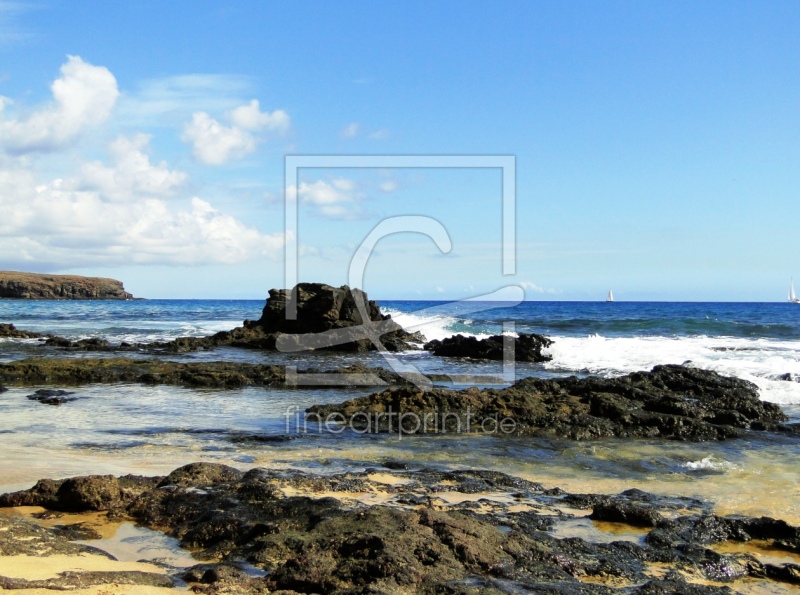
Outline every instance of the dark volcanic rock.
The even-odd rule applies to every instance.
[[[41,479],[32,489],[0,495],[0,507],[39,506],[52,510],[64,512],[104,511],[112,510],[127,504],[144,492],[155,488],[161,479],[131,475],[122,476],[118,478],[108,475],[96,475],[57,480]]]
[[[53,346],[63,348],[69,351],[109,351],[113,350],[112,345],[106,340],[98,338],[81,339],[77,341],[71,341],[62,337],[51,337],[44,342],[45,346]]]
[[[28,273],[5,271],[0,271],[0,298],[27,299],[133,299],[133,295],[124,291],[123,283],[113,279],[86,277],[70,275],[52,275]]]
[[[376,432],[399,432],[415,433],[460,432],[482,432],[524,435],[552,435],[577,439],[618,436],[679,439],[684,440],[720,440],[740,436],[743,430],[788,430],[780,423],[788,420],[778,406],[759,399],[757,387],[749,382],[690,367],[667,365],[655,367],[651,372],[639,372],[616,378],[570,378],[554,380],[526,378],[505,389],[470,389],[458,391],[435,389],[427,392],[413,387],[402,387],[343,402],[337,405],[318,405],[307,409],[307,417],[318,421],[344,419],[356,429]]]
[[[45,335],[30,331],[22,330],[17,329],[13,324],[0,323],[0,338],[43,338]]]
[[[56,494],[58,509],[67,512],[101,511],[108,510],[120,506],[124,499],[124,494],[115,476],[107,475],[103,476],[89,476],[66,479],[59,488]]]
[[[365,306],[368,321],[387,321],[390,316],[382,315],[376,302],[368,300],[366,293],[356,288],[352,289],[345,285],[338,288],[318,283],[300,283],[293,290],[283,289],[271,289],[261,317],[256,323],[264,328],[266,332],[276,332],[290,334],[320,333],[334,329],[343,328],[365,324],[356,303],[357,299]],[[293,300],[296,306],[296,319],[287,321],[286,308]]]
[[[205,562],[181,572],[197,593],[330,593],[339,595],[361,593],[498,593],[609,594],[615,592],[649,594],[683,593],[700,595],[733,592],[725,587],[703,585],[686,579],[735,583],[744,577],[754,589],[769,593],[776,581],[797,582],[800,573],[794,564],[764,565],[748,554],[722,555],[706,546],[725,541],[771,540],[778,549],[792,550],[799,530],[781,521],[701,513],[709,504],[630,490],[613,496],[598,494],[570,495],[558,490],[544,490],[540,485],[492,471],[382,471],[396,476],[397,482],[377,482],[370,478],[370,471],[320,476],[291,471],[256,469],[243,473],[225,465],[198,463],[179,468],[160,481],[155,478],[124,501],[124,512],[144,526],[168,532]],[[584,502],[606,519],[654,527],[643,544],[623,541],[608,543],[556,537],[552,530],[561,522],[576,519],[559,508]],[[114,487],[109,478],[95,476],[64,481],[54,493],[68,492],[64,485],[95,485],[96,489],[79,491],[85,494],[103,493],[98,502],[112,501]],[[436,496],[442,491],[506,497],[450,504]],[[348,498],[356,491],[390,495],[386,504],[370,506]],[[32,547],[24,538],[18,545],[0,530],[0,553],[19,553]],[[263,577],[244,572],[239,562],[244,560],[264,571]],[[666,575],[654,579],[649,563],[659,563]],[[42,481],[31,492],[54,494]],[[513,511],[510,503],[529,504],[533,510]],[[43,528],[28,528],[62,544]]]
[[[53,405],[57,406],[77,399],[69,396],[75,394],[73,393],[62,390],[40,389],[34,393],[26,397],[30,400],[34,400],[44,404]]]
[[[312,369],[302,370],[287,381],[285,367],[231,362],[210,362],[182,363],[163,360],[114,357],[110,358],[31,358],[0,365],[0,380],[10,384],[23,385],[51,384],[74,385],[98,383],[136,382],[154,385],[163,384],[207,388],[238,388],[248,386],[303,386],[307,383],[317,386],[326,379],[336,386],[347,386],[347,380],[338,383],[339,377],[354,375],[358,385],[385,386],[409,384],[400,375],[383,368],[369,368],[359,365],[324,371],[324,376],[319,376],[320,370]],[[43,389],[28,398],[39,400],[46,398],[67,399],[66,393]]]
[[[378,304],[370,300],[362,290],[344,285],[338,288],[318,283],[300,283],[293,289],[271,289],[260,319],[256,321],[245,320],[242,327],[203,338],[180,338],[160,346],[174,352],[186,352],[223,346],[288,351],[319,349],[343,351],[365,351],[377,349],[370,335],[390,352],[416,348],[425,339],[418,333],[409,333],[392,320],[390,316],[381,314]],[[296,319],[287,320],[286,313],[287,305],[293,298],[296,305]],[[357,300],[364,305],[367,321],[363,318],[357,306]]]
[[[161,488],[166,486],[197,487],[205,487],[220,483],[235,481],[241,479],[244,474],[235,468],[224,465],[211,463],[193,463],[182,467],[172,472],[159,483],[157,487]]]
[[[230,388],[254,385],[268,386],[284,384],[284,371],[282,367],[274,366],[225,362],[189,363],[123,358],[90,358],[57,359],[51,358],[32,358],[0,365],[0,380],[10,384],[51,384],[74,385],[94,383],[139,382],[147,384],[162,384],[198,387],[225,387]]]
[[[662,519],[660,514],[651,508],[626,501],[612,499],[607,501],[598,502],[594,507],[590,518],[594,520],[625,523],[634,526],[655,527]]]
[[[424,344],[424,349],[431,351],[437,356],[456,357],[465,357],[477,359],[504,360],[504,337],[500,335],[495,335],[485,339],[479,339],[458,334],[443,340],[434,340]],[[544,335],[520,333],[518,337],[513,337],[514,359],[521,362],[542,362],[552,360],[551,356],[543,354],[542,350],[552,345],[553,341]]]

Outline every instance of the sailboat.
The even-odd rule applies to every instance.
[[[793,282],[793,277],[790,283],[790,287],[788,297],[788,301],[789,303],[800,304],[800,298],[799,300],[796,294]]]
[[[607,296],[606,301],[607,302],[614,302],[614,299],[613,294],[611,289],[610,289]],[[800,303],[800,300],[798,300],[798,303]]]

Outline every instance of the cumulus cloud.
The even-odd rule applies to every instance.
[[[279,258],[284,245],[283,234],[264,234],[217,210],[208,202],[196,197],[179,207],[159,198],[148,198],[123,202],[107,201],[101,192],[76,189],[71,182],[59,179],[36,186],[30,172],[7,172],[0,172],[0,208],[5,215],[0,220],[0,246],[4,261],[18,264],[47,262],[55,266],[142,264],[178,264],[191,265],[221,263],[230,264],[258,258]]]
[[[0,264],[5,267],[32,270],[139,264],[180,265],[229,264],[264,258],[280,259],[285,244],[284,233],[266,234],[229,215],[202,198],[187,193],[188,175],[150,157],[150,134],[131,133],[118,136],[109,146],[106,160],[82,161],[74,143],[85,131],[110,119],[119,94],[115,77],[107,70],[71,56],[61,69],[60,77],[52,84],[53,101],[26,111],[9,99],[0,97]],[[284,131],[290,124],[285,112],[262,113],[257,100],[241,105],[229,112],[230,126],[219,126],[241,134],[244,140],[229,141],[223,160],[238,151],[246,151],[260,140],[256,135],[264,131]],[[225,131],[217,131],[212,117],[196,118],[199,130],[209,136],[225,137]],[[69,168],[60,173],[49,173],[65,166]]]
[[[111,168],[96,160],[83,165],[81,186],[85,189],[96,190],[111,200],[125,200],[136,194],[152,196],[164,196],[173,194],[188,178],[184,172],[170,170],[164,161],[157,164],[152,164],[146,152],[151,136],[144,134],[137,134],[132,137],[120,136],[108,147],[113,163]]]
[[[74,141],[87,129],[102,123],[108,119],[119,96],[116,79],[107,68],[90,65],[77,56],[69,56],[67,61],[61,68],[61,76],[50,85],[54,101],[35,110],[23,117],[0,119],[0,148],[11,154],[21,154],[38,151],[52,151],[63,147]],[[4,100],[3,107],[9,104]]]
[[[322,216],[341,219],[350,219],[357,218],[361,213],[361,209],[358,203],[361,197],[357,191],[357,184],[352,180],[342,178],[329,181],[319,180],[312,183],[301,183],[299,187],[291,186],[287,189],[290,197],[297,197],[302,204],[310,205]]]
[[[260,131],[264,129],[275,130],[282,132],[287,131],[290,125],[290,119],[287,113],[282,110],[276,110],[271,113],[267,112],[260,112],[259,100],[253,99],[250,103],[236,108],[231,112],[230,119],[235,126],[251,131]]]
[[[194,157],[201,162],[210,165],[221,165],[232,159],[241,158],[255,151],[259,141],[264,139],[255,135],[266,130],[285,132],[290,127],[290,119],[287,113],[281,110],[271,112],[261,112],[259,102],[253,99],[250,103],[236,108],[228,115],[231,125],[222,124],[205,112],[195,112],[192,117],[192,121],[186,124],[182,138],[184,142],[192,145]]]
[[[255,139],[247,131],[234,127],[224,126],[204,112],[198,112],[193,115],[192,121],[184,127],[183,141],[192,145],[194,158],[206,164],[213,165],[221,165],[233,158],[240,158],[255,151],[256,145]]]
[[[383,128],[374,131],[369,135],[371,139],[378,140],[383,140],[389,138],[390,134],[390,130]]]

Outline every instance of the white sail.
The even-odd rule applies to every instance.
[[[791,303],[800,303],[800,300],[798,300],[795,290],[793,282],[793,278],[790,283],[790,287],[789,291],[788,300]]]
[[[613,302],[614,300],[613,293],[611,289],[610,289],[608,293],[608,295],[606,299],[607,302]]]

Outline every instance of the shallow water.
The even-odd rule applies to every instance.
[[[223,462],[242,468],[261,466],[300,469],[325,473],[376,467],[388,460],[401,460],[418,467],[494,469],[573,492],[617,493],[631,487],[664,494],[695,496],[716,502],[719,512],[777,516],[800,525],[800,443],[791,437],[754,433],[742,440],[708,443],[612,440],[584,442],[523,437],[464,435],[366,435],[347,430],[332,434],[312,423],[305,426],[301,412],[313,403],[334,403],[354,394],[351,390],[329,389],[306,390],[251,388],[224,391],[120,384],[86,386],[72,389],[77,400],[60,406],[48,406],[25,398],[34,388],[13,388],[0,396],[0,415],[3,419],[0,446],[3,452],[1,492],[29,487],[39,478],[95,473],[165,474],[181,464],[201,460]]]
[[[372,389],[289,389],[249,388],[225,391],[119,384],[69,388],[77,399],[56,408],[26,399],[37,387],[14,388],[0,395],[0,492],[29,487],[39,478],[98,473],[165,474],[181,464],[201,460],[224,462],[242,468],[257,466],[304,469],[322,473],[376,467],[388,460],[402,460],[419,467],[494,469],[575,492],[617,492],[633,487],[660,493],[702,497],[717,502],[718,511],[777,516],[800,524],[800,446],[795,438],[754,433],[746,439],[717,443],[603,440],[580,442],[499,436],[433,436],[362,435],[348,430],[337,433],[302,424],[302,411],[311,404],[332,403],[369,393]],[[473,305],[420,302],[388,302],[383,304],[403,325],[437,339],[457,332],[481,336],[501,331],[503,320],[513,320],[517,331],[545,332],[554,338],[553,360],[545,364],[516,364],[513,376],[552,377],[593,373],[612,375],[685,361],[751,380],[760,387],[762,398],[779,402],[796,421],[800,415],[800,361],[800,308],[785,304],[628,304],[529,302],[510,309],[487,303],[478,312]],[[201,336],[240,325],[244,318],[259,318],[264,301],[156,300],[128,302],[52,302],[0,301],[0,320],[31,330],[56,333],[73,339],[101,336],[113,342],[166,340],[179,336]],[[285,364],[324,370],[355,364],[388,367],[381,354],[271,353],[225,348],[163,357],[179,361],[227,361]],[[427,351],[400,353],[401,360],[427,373],[503,375],[502,364],[432,357]],[[52,357],[106,357],[114,354],[66,352],[41,346],[37,340],[0,340],[0,363],[37,355]],[[147,353],[124,354],[133,357],[154,357]],[[776,379],[787,372],[791,380]]]

